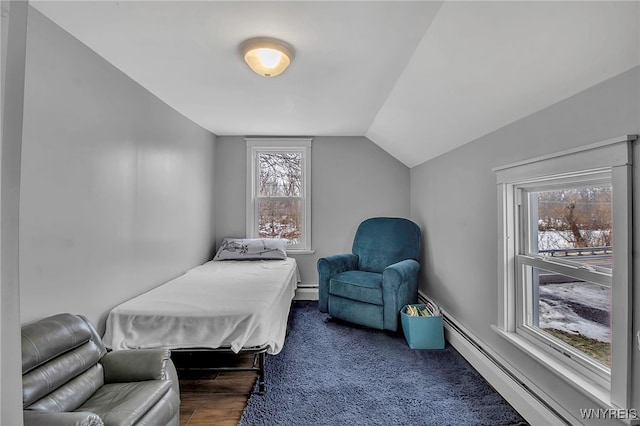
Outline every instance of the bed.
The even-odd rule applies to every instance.
[[[108,315],[103,341],[108,348],[114,350],[149,348],[164,348],[174,350],[230,350],[235,353],[252,352],[260,356],[254,370],[259,371],[261,392],[264,392],[264,353],[276,355],[280,352],[284,344],[290,307],[299,278],[296,260],[292,258],[261,260],[217,260],[220,250],[214,260],[207,262],[164,284],[117,306]]]

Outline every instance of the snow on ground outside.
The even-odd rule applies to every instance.
[[[539,324],[540,328],[553,328],[575,334],[579,334],[605,342],[611,342],[610,326],[596,320],[583,309],[577,309],[577,306],[592,308],[593,311],[602,311],[600,316],[606,315],[610,310],[610,296],[609,289],[595,284],[582,282],[577,283],[546,284],[539,287],[540,303]],[[569,242],[574,237],[568,232],[544,231],[538,233],[538,243],[540,249],[554,249],[573,248],[573,244]],[[597,233],[603,231],[592,231]]]
[[[584,317],[575,312],[578,305],[607,314],[610,310],[609,289],[592,283],[579,282],[575,283],[547,284],[539,286],[540,305],[539,328],[553,328],[575,334],[579,334],[605,342],[611,342],[610,326],[603,324],[584,314],[582,309]]]

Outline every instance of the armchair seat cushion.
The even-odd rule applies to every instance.
[[[382,286],[382,274],[356,270],[350,270],[335,275],[330,279],[329,288],[329,294],[332,295],[377,305],[383,305]]]
[[[101,418],[105,425],[134,425],[170,391],[172,385],[171,381],[161,380],[150,380],[148,381],[106,384],[100,388],[83,404],[76,410],[96,413]],[[167,423],[169,419],[156,419],[160,424]]]

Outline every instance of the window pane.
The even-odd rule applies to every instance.
[[[303,156],[301,152],[262,152],[258,154],[259,168],[258,196],[265,197],[273,196],[284,197],[298,197],[302,196],[303,181],[302,166]]]
[[[536,327],[553,336],[609,367],[611,366],[611,299],[610,288],[590,282],[583,281],[564,275],[533,267],[526,267],[527,275],[527,282],[531,282],[531,303],[528,308],[527,319],[528,325]]]
[[[532,234],[537,234],[537,238],[531,238],[532,245],[531,250],[544,256],[556,257],[584,264],[612,269],[613,265],[612,234],[612,189],[610,185],[601,186],[574,188],[558,190],[531,192],[530,197],[530,213],[532,220]]]
[[[266,199],[262,198],[257,200],[258,208],[258,233],[260,238],[281,238],[288,239],[290,244],[301,244],[303,209],[303,203],[302,199]]]

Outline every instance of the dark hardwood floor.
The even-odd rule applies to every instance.
[[[235,355],[211,353],[185,354],[173,354],[172,358],[177,367],[180,380],[180,394],[181,398],[180,413],[180,426],[236,425],[240,419],[257,377],[257,372],[208,372],[200,370],[190,371],[182,369],[186,367],[227,366],[250,366],[253,361],[253,355]]]

